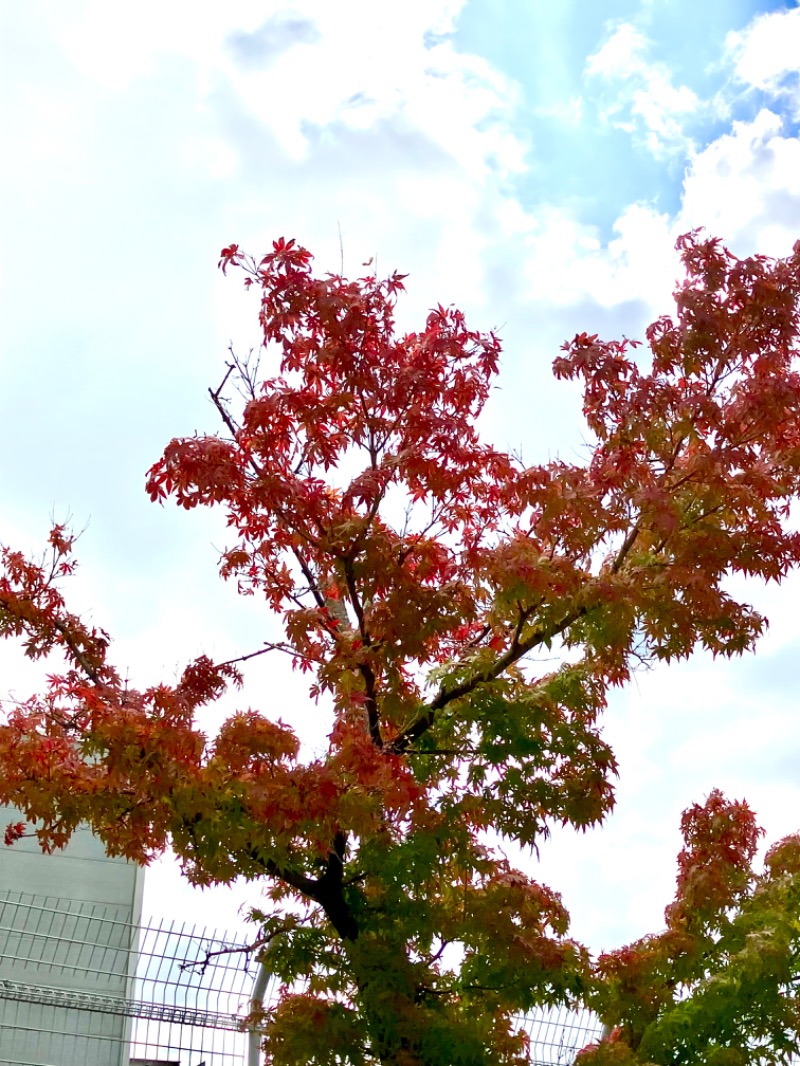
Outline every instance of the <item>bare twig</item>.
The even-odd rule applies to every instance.
[[[297,650],[290,645],[282,642],[265,642],[264,647],[252,652],[244,654],[216,664],[216,668],[242,663],[265,654],[268,652],[277,650],[294,656],[298,656]]]

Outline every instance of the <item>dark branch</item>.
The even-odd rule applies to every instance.
[[[90,663],[83,652],[66,624],[56,619],[52,623],[54,627],[61,635],[74,658],[91,682],[96,686],[100,687],[103,683],[98,672]]]
[[[209,387],[208,392],[221,418],[235,440],[238,433],[238,429],[225,408],[220,397],[220,393],[230,375],[236,367],[235,363],[228,366],[226,374],[218,388],[214,390]],[[317,604],[321,608],[325,608],[325,599],[318,587],[312,571],[297,548],[293,548],[292,550]],[[252,455],[248,454],[247,459],[249,466],[257,477],[261,476],[263,471]]]
[[[308,583],[311,592],[317,604],[321,609],[325,609],[327,606],[326,600],[310,567],[298,549],[293,548],[293,551],[302,572]]]
[[[250,848],[248,854],[268,875],[287,884],[320,905],[326,916],[342,939],[353,941],[359,936],[359,927],[344,894],[344,866],[347,849],[347,835],[339,831],[335,836],[322,875],[315,879],[280,865],[271,858],[265,858],[257,847]]]
[[[217,669],[239,663],[245,662],[275,650],[290,654],[294,657],[303,658],[291,645],[283,642],[265,642],[263,647],[255,651],[241,655],[219,663],[215,664]]]
[[[507,651],[490,666],[450,689],[441,689],[438,694],[413,723],[396,736],[389,746],[392,752],[405,753],[409,746],[433,726],[437,713],[452,702],[469,694],[482,684],[496,679],[528,652],[563,632],[579,618],[586,614],[587,607],[581,606],[573,609],[556,625],[545,630],[535,629],[526,639],[518,639],[517,632]]]

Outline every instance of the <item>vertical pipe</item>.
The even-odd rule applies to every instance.
[[[250,1011],[260,1013],[263,1007],[263,999],[271,972],[269,968],[269,957],[272,944],[266,949],[260,963],[250,1002]],[[248,1051],[247,1066],[259,1066],[261,1034],[258,1024],[254,1020],[248,1033]]]

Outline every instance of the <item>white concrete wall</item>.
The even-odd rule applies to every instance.
[[[34,840],[23,839],[8,847],[1,843],[4,826],[20,819],[14,809],[0,808],[0,1066],[127,1066],[128,1021],[120,1016],[104,1015],[53,1005],[39,1005],[2,997],[3,980],[75,993],[92,992],[121,998],[131,995],[132,960],[127,926],[140,922],[144,871],[134,864],[107,856],[101,843],[87,830],[79,830],[65,850],[44,856]]]

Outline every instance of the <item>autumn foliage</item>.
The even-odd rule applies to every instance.
[[[138,691],[123,683],[108,657],[109,637],[71,613],[60,590],[73,565],[70,532],[55,528],[46,564],[5,549],[0,584],[0,633],[21,639],[31,658],[61,652],[67,665],[51,676],[46,691],[7,709],[0,735],[0,799],[22,810],[46,850],[62,846],[80,822],[89,822],[111,853],[146,862],[171,845],[194,884],[226,883],[241,875],[269,888],[259,919],[284,991],[267,1018],[266,1049],[275,1066],[334,1063],[439,1066],[525,1063],[529,1052],[517,1016],[538,1005],[590,1003],[614,1032],[581,1063],[745,1063],[756,1045],[779,1051],[798,1046],[800,843],[792,838],[771,850],[763,876],[752,871],[758,831],[747,807],[714,794],[685,814],[676,899],[666,911],[666,931],[595,960],[568,936],[568,916],[558,894],[510,866],[493,844],[498,833],[532,849],[555,825],[595,826],[612,810],[615,759],[599,728],[609,688],[624,683],[640,661],[683,659],[698,647],[727,657],[752,648],[766,622],[728,592],[727,576],[739,573],[780,581],[800,560],[800,537],[788,519],[800,486],[800,378],[797,367],[800,242],[787,260],[735,259],[715,241],[689,235],[679,242],[686,276],[676,292],[677,315],[649,326],[647,355],[636,343],[576,334],[553,365],[557,377],[580,380],[593,449],[588,462],[530,465],[481,440],[475,426],[499,367],[498,337],[470,331],[458,310],[437,306],[418,333],[395,336],[393,312],[403,279],[314,277],[308,251],[282,239],[258,262],[232,245],[222,251],[221,267],[240,269],[259,296],[265,376],[255,360],[234,359],[213,398],[220,432],[172,441],[147,475],[152,500],[224,508],[231,533],[220,573],[283,619],[284,639],[222,665],[200,656],[175,684]],[[251,653],[286,651],[309,680],[310,698],[330,701],[336,717],[323,754],[309,755],[270,707],[233,714],[214,736],[205,735],[197,713],[241,677]],[[225,398],[234,381],[243,401]]]

